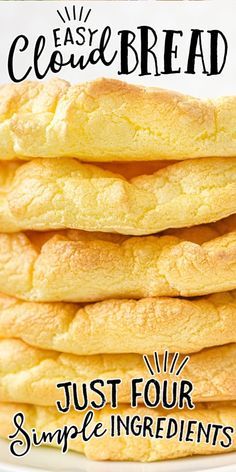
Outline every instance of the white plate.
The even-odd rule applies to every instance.
[[[25,458],[15,458],[11,456],[8,450],[8,443],[0,439],[0,472],[52,472],[56,471],[67,472],[158,472],[187,472],[236,472],[236,453],[232,453],[212,456],[200,457],[161,462],[149,464],[134,463],[94,462],[88,460],[80,454],[70,453],[63,456],[59,451],[48,448],[34,448]]]

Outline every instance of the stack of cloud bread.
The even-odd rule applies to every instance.
[[[132,436],[117,438],[104,437],[84,443],[80,440],[72,441],[69,447],[96,460],[119,460],[152,461],[198,454],[212,454],[236,450],[236,134],[236,96],[204,101],[164,90],[137,87],[117,81],[103,79],[87,84],[72,86],[58,79],[47,83],[29,82],[18,85],[8,85],[0,87],[0,292],[0,435],[5,438],[13,431],[12,418],[17,411],[24,411],[26,418],[26,428],[42,431],[52,430],[66,424],[81,424],[81,414],[72,410],[63,416],[56,410],[55,402],[63,397],[56,384],[67,379],[80,385],[94,379],[121,378],[118,412],[123,415],[134,413],[130,406],[129,383],[132,378],[151,378],[141,356],[147,354],[152,365],[152,352],[158,351],[161,365],[164,352],[179,353],[179,364],[187,353],[191,358],[178,379],[187,378],[194,384],[193,400],[197,403],[194,410],[176,410],[148,409],[140,401],[136,414],[155,417],[171,415],[178,419],[191,418],[207,423],[219,423],[234,427],[233,443],[229,449],[204,443],[153,440]],[[95,418],[108,424],[110,408],[106,406],[95,414]],[[163,371],[155,377],[161,380],[172,375]]]

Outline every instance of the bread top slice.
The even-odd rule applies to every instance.
[[[4,85],[0,87],[0,159],[47,157],[75,157],[85,161],[110,161],[170,159],[186,159],[198,157],[229,156],[236,156],[236,96],[224,97],[214,100],[203,100],[164,89],[141,87],[110,79],[99,79],[89,83],[71,85],[66,81],[55,79],[45,83],[24,81],[24,83]]]

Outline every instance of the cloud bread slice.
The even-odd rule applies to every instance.
[[[235,219],[230,218],[215,225],[198,227],[195,235],[187,230],[178,231],[178,237],[173,235],[138,237],[127,237],[105,233],[91,233],[80,231],[67,231],[43,233],[22,233],[10,234],[0,233],[0,291],[26,300],[37,301],[60,301],[83,302],[97,301],[109,298],[138,298],[158,296],[179,296],[192,297],[236,289],[236,240]],[[231,232],[219,236],[227,227]]]
[[[94,421],[101,422],[108,430],[108,434],[99,438],[93,438],[83,443],[80,436],[69,442],[69,449],[85,454],[90,460],[136,461],[149,462],[195,455],[205,455],[230,452],[236,450],[236,403],[215,402],[211,403],[197,404],[195,410],[175,410],[168,412],[162,408],[150,409],[141,406],[134,410],[125,405],[121,405],[118,409],[112,410],[107,406],[103,409],[95,412]],[[145,416],[151,417],[155,423],[159,417],[168,419],[173,418],[180,424],[181,419],[187,421],[194,420],[203,423],[205,430],[209,423],[222,425],[226,427],[231,426],[234,431],[232,435],[232,445],[228,448],[224,448],[219,445],[219,441],[229,442],[221,430],[215,447],[211,443],[207,444],[203,438],[200,443],[196,443],[196,433],[190,436],[194,440],[181,442],[175,437],[170,440],[165,439],[145,438],[141,436],[136,437],[133,435],[110,438],[110,415],[121,415],[124,420],[127,415],[133,416],[135,412],[140,418],[142,423]],[[85,414],[71,411],[63,415],[57,412],[56,408],[12,403],[8,404],[0,403],[0,436],[6,438],[15,431],[11,420],[17,411],[21,411],[25,416],[24,427],[29,434],[34,427],[38,434],[49,431],[53,432],[59,428],[63,429],[65,425],[69,426],[76,425],[80,430]],[[214,433],[210,433],[210,442],[211,440]],[[162,422],[165,431],[166,423]],[[56,446],[55,442],[51,445]]]
[[[44,350],[30,346],[22,341],[15,339],[2,339],[0,343],[0,400],[6,402],[24,402],[27,398],[27,403],[49,406],[54,405],[58,399],[64,403],[64,394],[62,389],[56,389],[56,383],[71,381],[76,383],[81,396],[81,384],[90,382],[95,379],[108,380],[106,379],[120,378],[122,382],[119,387],[119,401],[130,403],[131,388],[130,384],[132,378],[142,378],[147,380],[152,378],[145,365],[142,356],[137,354],[109,354],[90,356],[78,356],[52,351]],[[206,349],[198,353],[192,354],[188,363],[178,376],[162,372],[156,376],[157,380],[161,381],[169,377],[170,381],[186,379],[194,384],[193,401],[213,401],[236,400],[236,344],[229,345]],[[110,401],[110,386],[105,386],[103,390],[109,403]],[[96,393],[88,392],[89,399],[99,400]],[[184,356],[180,355],[177,364],[179,368]],[[150,389],[150,398],[155,399],[155,392]],[[150,361],[155,373],[153,358],[149,356]],[[160,365],[162,366],[163,360],[160,356]],[[169,368],[170,368],[172,356],[170,356]],[[138,390],[142,391],[141,385]]]
[[[162,355],[167,348],[171,352],[177,352],[188,353],[198,351],[206,347],[215,346],[236,342],[236,291],[231,291],[188,300],[180,298],[149,298],[137,300],[107,300],[93,304],[83,305],[67,303],[52,303],[24,302],[12,297],[0,294],[0,338],[18,338],[33,346],[80,355],[89,355],[107,353],[141,353],[151,354],[156,350]]]
[[[67,82],[55,79],[45,83],[25,81],[21,84],[2,85],[0,89],[0,159],[47,157],[76,157],[86,161],[180,159],[193,157],[236,156],[235,124],[236,120],[236,97],[223,97],[213,100],[203,100],[162,89],[141,87],[110,79],[100,79],[90,83],[71,85]]]
[[[170,228],[178,228],[213,222],[236,213],[236,158],[209,158],[183,161],[160,169],[150,175],[141,175],[128,179],[123,176],[100,167],[81,163],[74,159],[40,159],[20,165],[4,163],[0,164],[0,177],[2,181],[0,197],[0,227],[3,232],[14,232],[22,230],[47,230],[67,228],[91,231],[114,232],[131,235],[142,235],[155,233]],[[126,172],[130,174],[130,165]]]

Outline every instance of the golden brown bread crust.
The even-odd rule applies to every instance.
[[[174,160],[158,160],[154,161],[121,161],[101,162],[97,162],[92,164],[100,168],[122,176],[126,179],[129,180],[139,176],[152,174],[164,168],[180,161]],[[9,165],[12,160],[4,163]],[[20,161],[14,161],[17,163]]]
[[[25,402],[38,405],[53,406],[60,399],[64,405],[64,394],[62,389],[57,389],[56,384],[64,381],[71,381],[76,383],[80,389],[82,383],[88,383],[95,379],[100,379],[104,380],[116,378],[123,379],[119,387],[119,403],[130,403],[131,378],[143,378],[147,380],[152,377],[145,366],[142,356],[137,354],[109,354],[90,356],[78,356],[35,348],[15,339],[0,340],[0,398],[2,402]],[[194,402],[207,401],[221,401],[236,400],[236,343],[208,349],[191,355],[189,362],[179,376],[163,373],[155,376],[160,382],[168,377],[171,381],[185,379],[191,381],[194,386],[192,398]],[[108,403],[110,401],[110,386],[105,385],[104,390]],[[97,394],[90,392],[88,398],[98,401]],[[150,390],[150,397],[155,399],[155,393]],[[185,356],[180,355],[178,366]],[[160,366],[164,363],[160,357]]]
[[[192,226],[194,227],[181,228],[165,230],[161,235],[167,235],[174,236],[184,241],[185,240],[193,242],[200,245],[206,242],[214,239],[227,233],[236,231],[236,213],[227,218],[223,219],[211,224]]]
[[[33,346],[41,348],[81,355],[88,355],[108,353],[141,353],[152,354],[155,350],[162,354],[166,351],[187,353],[195,352],[207,347],[215,346],[236,342],[236,291],[232,291],[190,300],[178,298],[149,298],[138,300],[109,300],[83,306],[69,303],[50,303],[24,302],[12,297],[0,294],[0,338],[17,338]]]
[[[133,461],[149,462],[203,454],[211,454],[231,452],[236,450],[236,403],[215,402],[211,403],[197,404],[195,410],[176,410],[169,412],[160,408],[154,410],[143,407],[139,407],[134,410],[124,405],[115,410],[111,410],[108,406],[101,410],[95,412],[94,418],[96,422],[101,421],[109,432],[110,416],[114,414],[133,416],[135,411],[141,419],[145,416],[151,417],[154,421],[159,417],[175,418],[178,422],[182,419],[186,421],[192,420],[201,421],[206,428],[209,423],[233,427],[232,445],[226,449],[218,445],[213,446],[203,441],[198,445],[195,440],[191,442],[179,442],[175,437],[171,440],[162,439],[158,440],[131,435],[111,438],[109,434],[99,438],[93,438],[87,442],[82,442],[81,435],[69,443],[69,449],[85,454],[90,460]],[[54,407],[46,407],[21,404],[8,404],[0,403],[0,436],[6,438],[15,431],[12,422],[13,415],[20,411],[25,415],[25,429],[30,433],[31,429],[35,428],[38,434],[44,431],[54,431],[67,425],[81,426],[85,414],[77,412],[72,412],[63,415],[58,413]],[[219,439],[224,439],[220,434]],[[56,446],[56,442],[51,445]]]
[[[74,159],[40,159],[20,165],[4,163],[0,164],[0,179],[2,183],[0,195],[0,227],[3,232],[14,232],[24,230],[47,230],[69,228],[90,231],[115,232],[132,235],[152,234],[170,228],[178,228],[213,222],[236,213],[236,158],[209,158],[184,161],[167,166],[150,175],[141,175],[128,180],[119,174],[113,173],[100,167],[81,163]]]
[[[140,298],[152,296],[196,296],[236,289],[236,230],[208,241],[210,233],[208,228],[203,227],[197,237],[207,242],[200,244],[190,242],[191,237],[181,240],[181,231],[178,231],[178,238],[174,236],[165,236],[127,237],[105,233],[91,233],[70,230],[53,233],[22,233],[10,234],[0,233],[0,291],[26,300],[37,301],[63,301],[82,302],[97,301],[109,298]],[[220,224],[213,229],[215,234],[221,228]],[[183,236],[187,233],[183,229]]]
[[[27,82],[0,86],[0,159],[47,157],[76,157],[85,161],[179,159],[194,157],[236,156],[235,124],[236,120],[236,97],[224,97],[214,100],[203,100],[166,90],[136,86],[110,79],[100,79],[93,82],[75,85],[59,80],[52,80],[44,84],[39,82]]]

